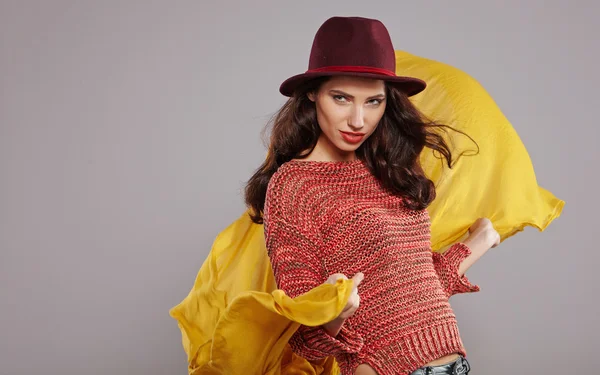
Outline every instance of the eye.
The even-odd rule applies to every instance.
[[[368,104],[375,106],[376,106],[380,105],[383,101],[383,99],[373,99],[369,101]]]
[[[341,102],[347,102],[347,98],[345,96],[341,95],[335,95],[333,96],[334,100]]]

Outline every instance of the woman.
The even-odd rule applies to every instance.
[[[334,356],[343,374],[467,374],[469,367],[454,315],[448,300],[452,294],[479,291],[465,276],[466,270],[490,248],[499,244],[500,237],[486,218],[474,223],[466,240],[451,246],[443,255],[431,252],[429,216],[426,209],[435,197],[435,188],[419,166],[419,155],[425,146],[435,150],[452,166],[452,153],[439,131],[444,126],[428,123],[407,98],[425,89],[425,83],[416,78],[396,76],[394,50],[386,27],[377,20],[354,17],[332,17],[321,26],[314,39],[308,71],[290,78],[281,85],[280,92],[290,98],[275,118],[267,160],[251,178],[246,189],[246,202],[252,209],[254,222],[264,222],[266,245],[278,287],[291,297],[296,297],[323,283],[334,283],[341,278],[352,277],[354,290],[341,314],[334,320],[320,327],[301,326],[290,341],[291,349],[309,361]]]

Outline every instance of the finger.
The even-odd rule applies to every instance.
[[[350,296],[345,307],[344,306],[343,312],[348,312],[357,309],[360,303],[360,296],[356,294]]]
[[[330,275],[328,279],[327,278],[327,283],[334,284],[339,280],[344,280],[348,278],[344,275],[340,273],[336,273],[338,274],[334,274]]]
[[[500,241],[500,237],[498,233],[494,233],[494,238],[493,242],[490,247],[493,248],[494,248],[499,245]]]
[[[364,279],[364,274],[361,272],[357,272],[352,278],[352,279],[354,283],[354,288],[358,287],[358,286]]]
[[[344,308],[343,307],[343,312],[346,312],[350,310],[354,307],[355,303],[355,299],[354,301],[355,295],[351,295],[348,299],[346,304]]]

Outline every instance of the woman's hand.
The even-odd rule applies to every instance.
[[[364,278],[363,274],[359,272],[352,277],[353,282],[353,287],[352,292],[344,308],[338,317],[332,321],[323,325],[328,334],[334,337],[338,334],[345,320],[354,314],[360,305],[360,297],[357,288]],[[334,284],[340,279],[344,280],[348,279],[345,275],[337,273],[332,275],[326,280],[325,284]]]
[[[470,227],[469,232],[469,236],[464,243],[468,246],[473,250],[473,246],[477,249],[483,248],[486,250],[490,248],[493,248],[500,244],[500,236],[493,226],[490,220],[486,218],[480,218]]]
[[[493,226],[490,220],[486,218],[479,218],[469,229],[469,235],[463,243],[471,250],[471,254],[460,264],[458,272],[460,276],[464,275],[467,270],[486,252],[491,248],[497,247],[500,243],[500,236]]]

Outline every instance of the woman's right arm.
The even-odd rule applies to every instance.
[[[265,236],[266,246],[278,288],[282,290],[293,299],[326,282],[335,281],[334,275],[328,279],[321,260],[318,242],[311,234],[279,218],[269,218],[265,223]],[[300,326],[289,342],[292,349],[295,353],[309,360],[317,360],[330,356],[346,353],[358,353],[362,347],[363,341],[360,335],[347,329],[343,324],[343,320],[337,319],[323,326],[316,327]],[[358,302],[351,299],[345,309],[339,317],[350,316],[354,305],[358,306]],[[358,280],[363,274],[356,275],[355,288]]]
[[[332,321],[325,324],[323,326],[327,333],[331,336],[336,337],[340,331],[346,319],[353,315],[360,305],[360,297],[358,293],[358,287],[364,278],[363,274],[359,272],[353,276],[353,287],[352,292],[344,308],[338,317]],[[331,284],[335,284],[340,279],[348,279],[345,275],[337,273],[332,275],[327,279],[326,283]]]

